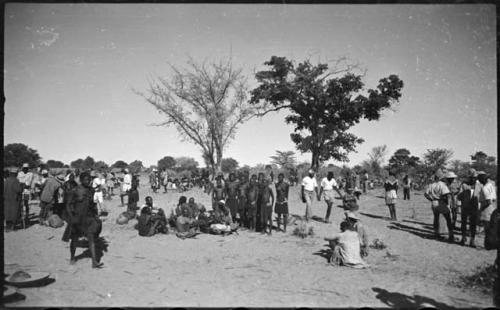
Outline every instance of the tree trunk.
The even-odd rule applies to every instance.
[[[319,170],[320,163],[319,159],[319,155],[318,152],[313,150],[312,153],[311,169],[312,169],[316,172],[320,171]]]

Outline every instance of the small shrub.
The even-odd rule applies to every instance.
[[[314,230],[312,226],[308,228],[306,223],[300,223],[293,231],[292,235],[297,236],[301,238],[305,238],[309,236],[313,236],[314,234]]]
[[[462,288],[468,288],[479,289],[486,293],[490,293],[492,287],[494,282],[496,273],[496,269],[495,265],[488,265],[484,266],[476,267],[476,272],[471,275],[466,275],[460,276],[458,280],[452,282],[456,286]]]
[[[369,245],[369,247],[374,249],[381,250],[386,249],[387,247],[383,241],[377,238],[373,240],[371,245]]]

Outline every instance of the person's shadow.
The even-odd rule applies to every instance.
[[[313,253],[313,255],[319,256],[324,258],[328,261],[327,262],[329,261],[331,257],[333,252],[332,251],[328,243],[324,245],[326,248],[321,249],[316,252]]]
[[[100,237],[95,241],[96,257],[97,261],[100,261],[104,254],[104,252],[107,252],[109,243],[103,238],[105,237]],[[75,261],[83,258],[90,258],[91,256],[90,250],[88,248],[88,240],[78,241],[77,247],[84,248],[86,248],[86,250],[80,254],[75,257]]]
[[[411,296],[396,292],[390,292],[384,289],[376,287],[373,287],[372,290],[378,294],[375,297],[387,305],[391,307],[400,308],[410,308],[417,309],[433,307],[440,310],[449,309],[453,309],[453,307],[425,296],[417,295]]]

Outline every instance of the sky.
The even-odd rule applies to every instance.
[[[194,157],[203,167],[202,155],[195,144],[181,140],[175,127],[159,127],[150,125],[164,120],[160,114],[132,90],[146,90],[148,78],[154,76],[171,77],[169,64],[183,66],[190,56],[197,60],[218,60],[231,56],[235,65],[241,67],[248,77],[250,88],[257,86],[253,73],[264,68],[262,64],[273,55],[286,57],[295,61],[329,62],[344,55],[361,64],[367,71],[364,81],[367,88],[376,87],[378,80],[391,74],[397,74],[405,83],[396,111],[386,111],[378,122],[363,121],[349,130],[365,140],[349,158],[348,166],[353,166],[368,158],[367,154],[375,146],[386,144],[391,156],[398,148],[405,148],[420,158],[427,149],[446,148],[454,151],[453,159],[470,160],[470,155],[480,150],[491,156],[497,156],[497,125],[496,32],[495,6],[484,4],[418,5],[340,5],[232,4],[162,4],[8,3],[5,10],[4,61],[4,83],[5,103],[4,144],[23,143],[37,150],[44,161],[51,159],[67,163],[88,156],[107,162],[141,160],[145,166],[153,165],[165,155]],[[233,157],[241,164],[269,163],[276,150],[296,150],[290,137],[293,127],[284,123],[284,111],[253,119],[240,126],[234,139],[226,148],[224,157]],[[310,153],[297,155],[298,161],[310,161]]]

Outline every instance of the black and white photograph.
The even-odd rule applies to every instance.
[[[183,3],[7,2],[3,8],[3,273],[2,305],[8,308],[37,307],[119,307],[372,308],[439,309],[500,307],[500,215],[497,208],[498,109],[497,104],[497,5],[492,2],[390,3]]]

